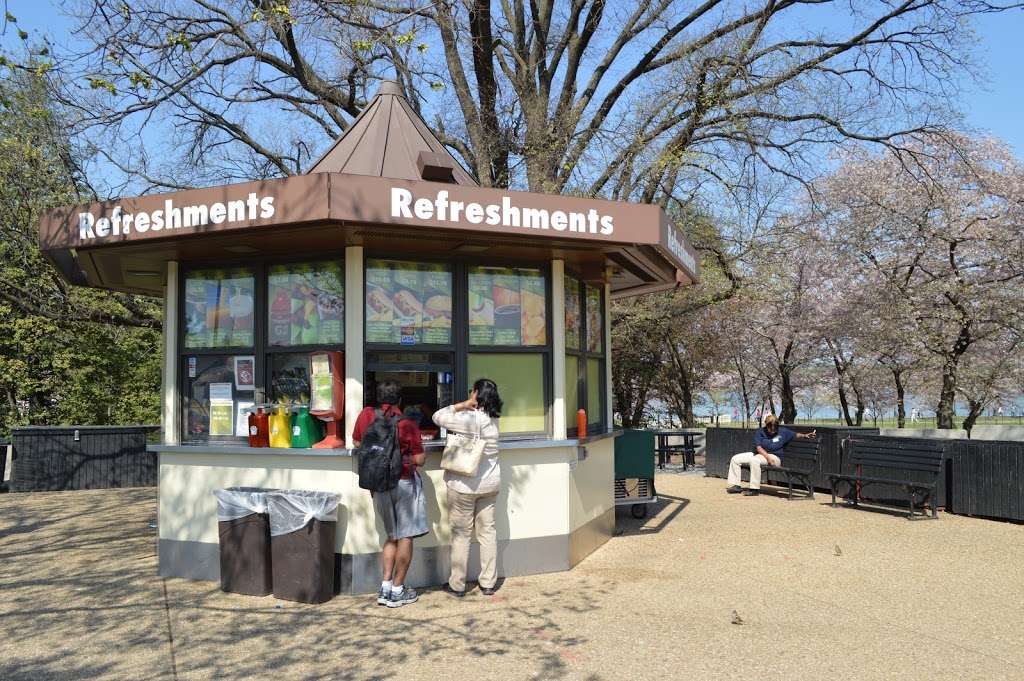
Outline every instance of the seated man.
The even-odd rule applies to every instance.
[[[779,427],[778,418],[770,414],[765,417],[763,427],[757,430],[754,437],[754,451],[736,454],[730,461],[727,493],[743,492],[743,496],[753,496],[759,493],[762,465],[780,466],[784,446],[795,438],[803,438],[812,439],[816,437],[816,431],[798,434],[788,429]],[[741,467],[744,463],[750,466],[750,487],[745,491],[740,485],[741,479]]]

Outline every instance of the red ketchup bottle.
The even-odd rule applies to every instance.
[[[587,418],[586,411],[582,408],[577,411],[577,437],[582,438],[586,436],[587,432]]]
[[[269,447],[269,416],[266,412],[263,406],[258,406],[255,411],[250,413],[248,420],[249,430],[249,447],[262,448]]]

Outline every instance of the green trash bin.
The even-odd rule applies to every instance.
[[[625,429],[615,441],[614,469],[615,477],[615,505],[630,505],[633,517],[640,519],[646,516],[648,505],[657,501],[654,486],[655,464],[655,436],[653,432],[640,429]],[[636,480],[635,486],[627,483],[632,480]]]

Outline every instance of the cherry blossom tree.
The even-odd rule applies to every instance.
[[[941,379],[936,407],[938,427],[953,428],[954,406],[962,362],[975,344],[989,340],[1009,329],[1021,330],[1024,317],[1024,299],[1020,294],[1024,271],[1024,170],[1005,145],[991,139],[951,134],[919,138],[913,155],[881,153],[858,147],[844,152],[839,169],[820,184],[820,199],[812,229],[847,256],[862,289],[882,292],[889,314],[894,314],[907,324],[909,343],[938,362]]]

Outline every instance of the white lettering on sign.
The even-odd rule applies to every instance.
[[[450,200],[448,191],[440,189],[434,197],[415,197],[409,189],[393,187],[391,191],[391,217],[446,222],[458,222],[463,219],[470,224],[480,224],[538,230],[551,230],[563,232],[611,235],[614,231],[614,216],[603,215],[593,208],[585,212],[560,211],[516,206],[510,196],[503,196],[500,203],[485,204]]]
[[[114,207],[108,216],[97,216],[89,212],[79,212],[78,217],[79,237],[81,241],[101,240],[130,234],[133,228],[137,233],[200,227],[209,224],[219,224],[270,219],[275,215],[274,196],[261,197],[254,193],[249,193],[247,198],[229,201],[225,203],[197,204],[177,206],[172,199],[165,199],[163,208],[149,212],[125,213],[120,205]]]
[[[696,262],[693,256],[678,237],[676,228],[668,225],[667,245],[668,249],[672,253],[684,264],[691,274],[696,273],[697,269]]]

